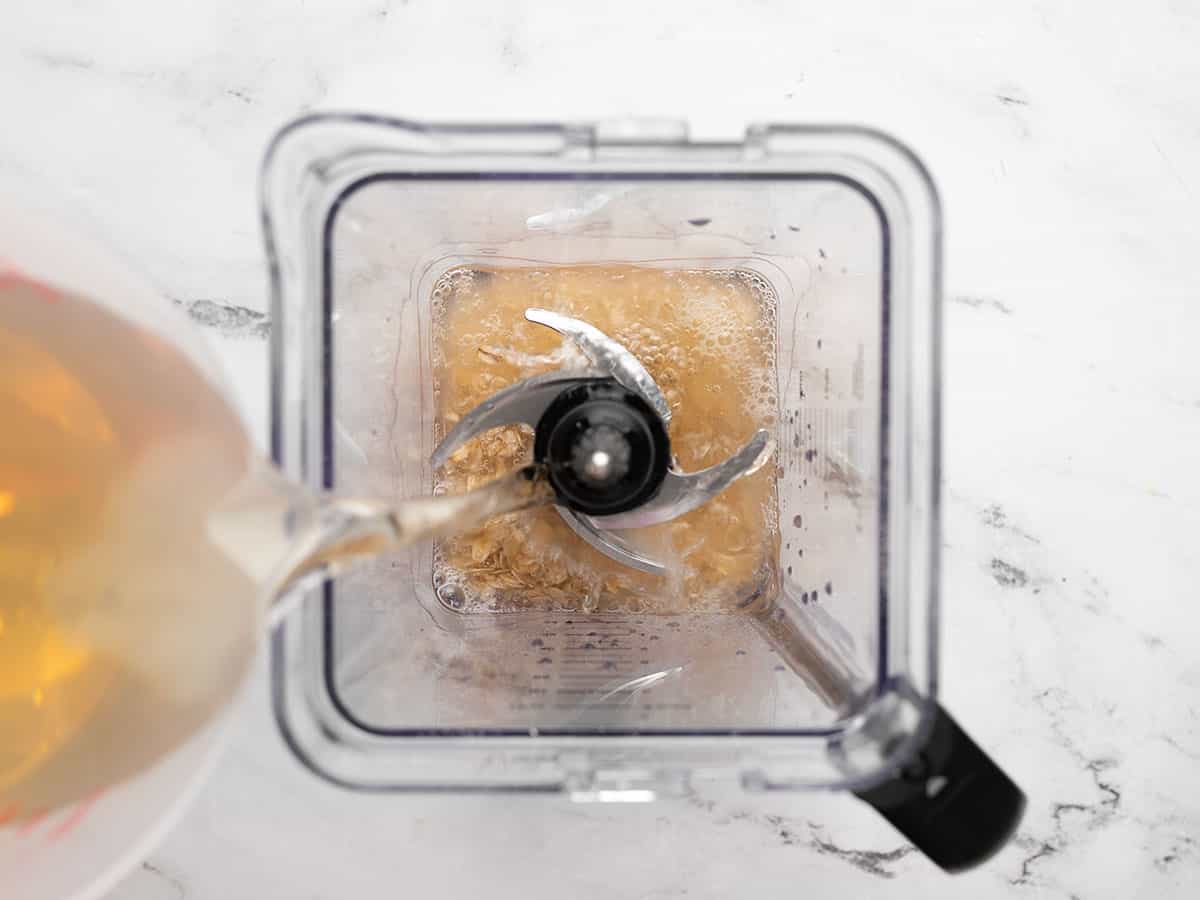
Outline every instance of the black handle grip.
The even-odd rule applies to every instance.
[[[876,809],[934,863],[949,872],[963,871],[987,860],[1009,840],[1019,824],[1027,802],[1024,794],[1010,778],[980,749],[939,704],[933,711],[935,717],[928,738],[913,760],[890,780],[856,795]]]

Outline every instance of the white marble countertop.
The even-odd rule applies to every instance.
[[[561,799],[366,797],[325,786],[295,763],[276,734],[261,671],[233,743],[196,805],[157,852],[111,894],[111,900],[441,897],[701,898],[706,897],[1195,897],[1200,884],[1200,555],[1194,547],[1200,521],[1200,266],[1200,7],[1188,0],[1077,5],[1041,0],[942,3],[926,22],[896,3],[744,0],[738,3],[451,3],[428,0],[209,0],[203,3],[12,3],[0,36],[0,166],[40,178],[101,226],[112,242],[207,327],[261,436],[266,418],[265,279],[255,201],[257,161],[274,128],[301,110],[363,108],[434,119],[591,118],[638,113],[688,117],[698,135],[738,134],[746,121],[842,121],[874,124],[913,144],[938,178],[946,211],[946,480],[943,679],[945,704],[1027,789],[1031,804],[1017,841],[980,870],[951,879],[917,855],[869,809],[844,796],[701,796],[646,805],[573,805]]]

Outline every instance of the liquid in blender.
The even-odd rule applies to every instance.
[[[769,284],[751,272],[591,265],[544,268],[457,267],[444,274],[432,289],[433,353],[437,440],[466,413],[506,386],[535,374],[584,364],[576,349],[545,328],[523,319],[526,307],[544,307],[590,323],[629,349],[656,380],[671,408],[671,449],[683,470],[695,471],[722,461],[739,449],[758,427],[774,427],[778,404],[775,367],[775,299]],[[527,609],[660,613],[733,611],[763,593],[775,580],[778,538],[776,482],[769,466],[737,482],[703,506],[669,523],[624,533],[625,538],[668,565],[666,577],[639,572],[607,558],[577,537],[550,507],[499,517],[437,544],[434,556],[434,583],[441,601],[462,613],[506,612]],[[455,452],[439,475],[435,488],[452,494],[472,489],[529,461],[532,449],[531,429],[507,425],[482,434]]]

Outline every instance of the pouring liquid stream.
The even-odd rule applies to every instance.
[[[531,463],[463,494],[410,498],[391,504],[364,498],[306,494],[268,468],[236,489],[212,514],[207,524],[208,536],[258,582],[267,596],[274,598],[266,616],[272,626],[288,614],[303,595],[303,589],[333,577],[355,562],[424,541],[449,537],[494,517],[554,503],[555,495],[544,466]],[[273,534],[276,546],[268,549]]]

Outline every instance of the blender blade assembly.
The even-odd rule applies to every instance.
[[[681,472],[671,453],[667,433],[672,413],[661,389],[632,351],[588,323],[548,310],[533,307],[525,311],[526,320],[549,327],[574,343],[586,360],[586,366],[532,376],[501,390],[463,416],[431,454],[434,468],[444,465],[458,448],[489,429],[521,423],[535,429],[534,458],[549,468],[559,514],[578,536],[609,558],[635,569],[659,575],[666,573],[664,564],[636,548],[617,532],[669,522],[705,504],[738,479],[757,471],[771,456],[775,447],[768,430],[758,429],[742,448],[724,461],[694,473]]]

